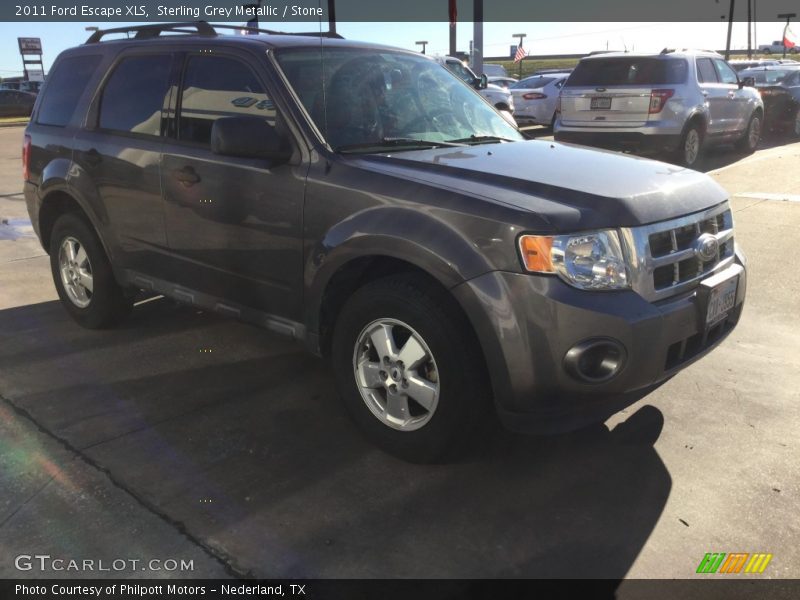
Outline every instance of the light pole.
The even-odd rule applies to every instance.
[[[725,55],[724,57],[726,61],[730,59],[730,52],[731,42],[732,30],[734,15],[734,8],[735,0],[730,0],[730,5],[728,19],[728,25],[726,47]]]
[[[790,23],[790,19],[797,16],[796,13],[786,13],[782,14],[778,14],[778,18],[781,19],[786,18],[786,27],[784,31],[783,48],[783,58],[786,59],[786,41],[785,37]]]
[[[523,44],[523,39],[528,35],[525,33],[520,33],[516,34],[513,34],[512,37],[520,39],[518,43],[517,48],[522,48]],[[522,79],[522,62],[525,56],[520,57],[519,64],[519,78]]]
[[[426,41],[416,41],[415,44],[417,45],[421,45],[422,47],[421,53],[424,54],[426,54],[426,45],[430,42]]]

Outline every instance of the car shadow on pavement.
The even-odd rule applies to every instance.
[[[722,145],[705,150],[702,162],[698,169],[702,172],[707,172],[731,165],[750,156],[737,149],[732,145]],[[765,150],[775,148],[796,142],[798,140],[787,133],[779,132],[772,132],[764,135],[761,139],[758,146],[758,150]]]
[[[55,301],[0,311],[1,348],[0,396],[99,468],[156,514],[183,527],[243,575],[289,578],[310,577],[595,577],[619,579],[626,575],[659,519],[671,490],[671,477],[654,447],[664,422],[661,412],[645,405],[612,430],[603,425],[553,437],[532,437],[502,432],[466,462],[420,467],[386,456],[362,439],[341,408],[327,363],[303,353],[302,346],[253,327],[180,308],[164,301],[138,307],[129,326],[108,333],[81,330]],[[46,549],[68,553],[67,546]]]

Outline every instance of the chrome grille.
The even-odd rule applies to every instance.
[[[622,238],[631,259],[632,267],[631,280],[633,289],[646,299],[652,301],[662,300],[693,289],[699,280],[731,264],[734,259],[734,245],[732,216],[729,204],[725,202],[711,209],[671,220],[640,227],[621,229]],[[701,260],[696,246],[702,234],[715,237],[718,245],[717,254],[709,260]]]

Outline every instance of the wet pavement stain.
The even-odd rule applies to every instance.
[[[17,239],[34,237],[35,234],[30,220],[21,218],[17,219],[6,219],[4,218],[0,220],[0,240],[7,240],[16,241]]]

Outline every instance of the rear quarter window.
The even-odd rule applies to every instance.
[[[44,125],[65,126],[69,123],[77,107],[79,101],[101,60],[101,55],[86,55],[65,58],[59,61],[48,76],[48,83],[41,100],[38,112],[37,122]]]
[[[673,85],[685,83],[688,72],[688,64],[686,60],[681,58],[615,57],[581,61],[571,74],[566,83],[566,87],[596,86],[641,85],[645,86],[660,85]]]

